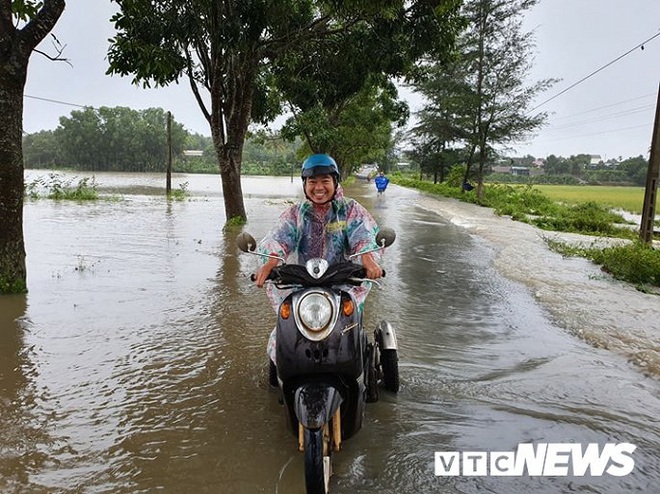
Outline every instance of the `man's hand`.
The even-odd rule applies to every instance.
[[[367,274],[367,278],[374,279],[381,278],[383,273],[382,269],[374,259],[370,252],[361,256],[362,264],[365,269]]]
[[[275,259],[270,258],[257,272],[255,278],[255,283],[259,288],[263,287],[264,283],[274,267],[278,266],[279,260]]]

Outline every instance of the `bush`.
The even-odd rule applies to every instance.
[[[649,285],[660,287],[660,251],[638,241],[624,246],[610,247],[602,249],[589,249],[586,256],[594,262],[603,266],[603,270],[609,273],[615,278],[639,285]]]
[[[37,199],[41,197],[41,192],[45,192],[45,196],[50,199],[61,200],[98,200],[97,184],[94,177],[88,177],[79,179],[77,184],[74,184],[74,178],[65,181],[62,175],[55,173],[50,173],[47,180],[40,177],[25,185],[25,191],[27,196],[31,199]]]
[[[583,233],[585,234],[624,237],[631,237],[634,233],[631,229],[618,227],[614,224],[626,222],[620,215],[613,213],[606,207],[594,202],[586,202],[574,205],[556,205],[555,214],[532,220],[532,223],[541,228],[548,230]]]

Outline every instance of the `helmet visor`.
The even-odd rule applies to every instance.
[[[335,166],[327,165],[320,165],[311,168],[307,168],[302,170],[302,177],[305,178],[321,175],[337,175],[337,169]]]

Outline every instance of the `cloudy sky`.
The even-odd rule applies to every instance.
[[[538,110],[550,113],[548,123],[535,137],[511,150],[510,155],[533,155],[541,158],[552,154],[567,156],[580,153],[598,154],[607,159],[643,155],[648,157],[660,79],[660,0],[543,0],[525,16],[526,29],[534,32],[536,43],[534,67],[529,81],[550,78],[561,79],[556,85],[537,99]],[[108,0],[93,1],[68,0],[65,12],[53,32],[66,47],[64,54],[72,64],[52,62],[36,54],[32,56],[25,93],[24,130],[29,133],[57,128],[60,118],[83,106],[102,107],[126,106],[137,109],[160,107],[169,112],[190,131],[211,135],[185,80],[178,86],[155,89],[145,89],[132,85],[129,78],[106,75],[108,40],[114,33],[110,18],[116,6]],[[412,109],[419,109],[419,99],[405,92]],[[53,53],[48,38],[39,48]]]

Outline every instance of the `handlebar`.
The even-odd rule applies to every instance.
[[[268,281],[274,281],[276,278],[273,271],[271,271],[266,279]],[[255,282],[256,280],[256,275],[257,274],[254,273],[250,274],[250,278],[251,282]],[[380,277],[384,278],[386,275],[386,271],[382,269],[382,276]],[[366,281],[373,281],[373,280],[366,278],[366,276],[361,277]]]

